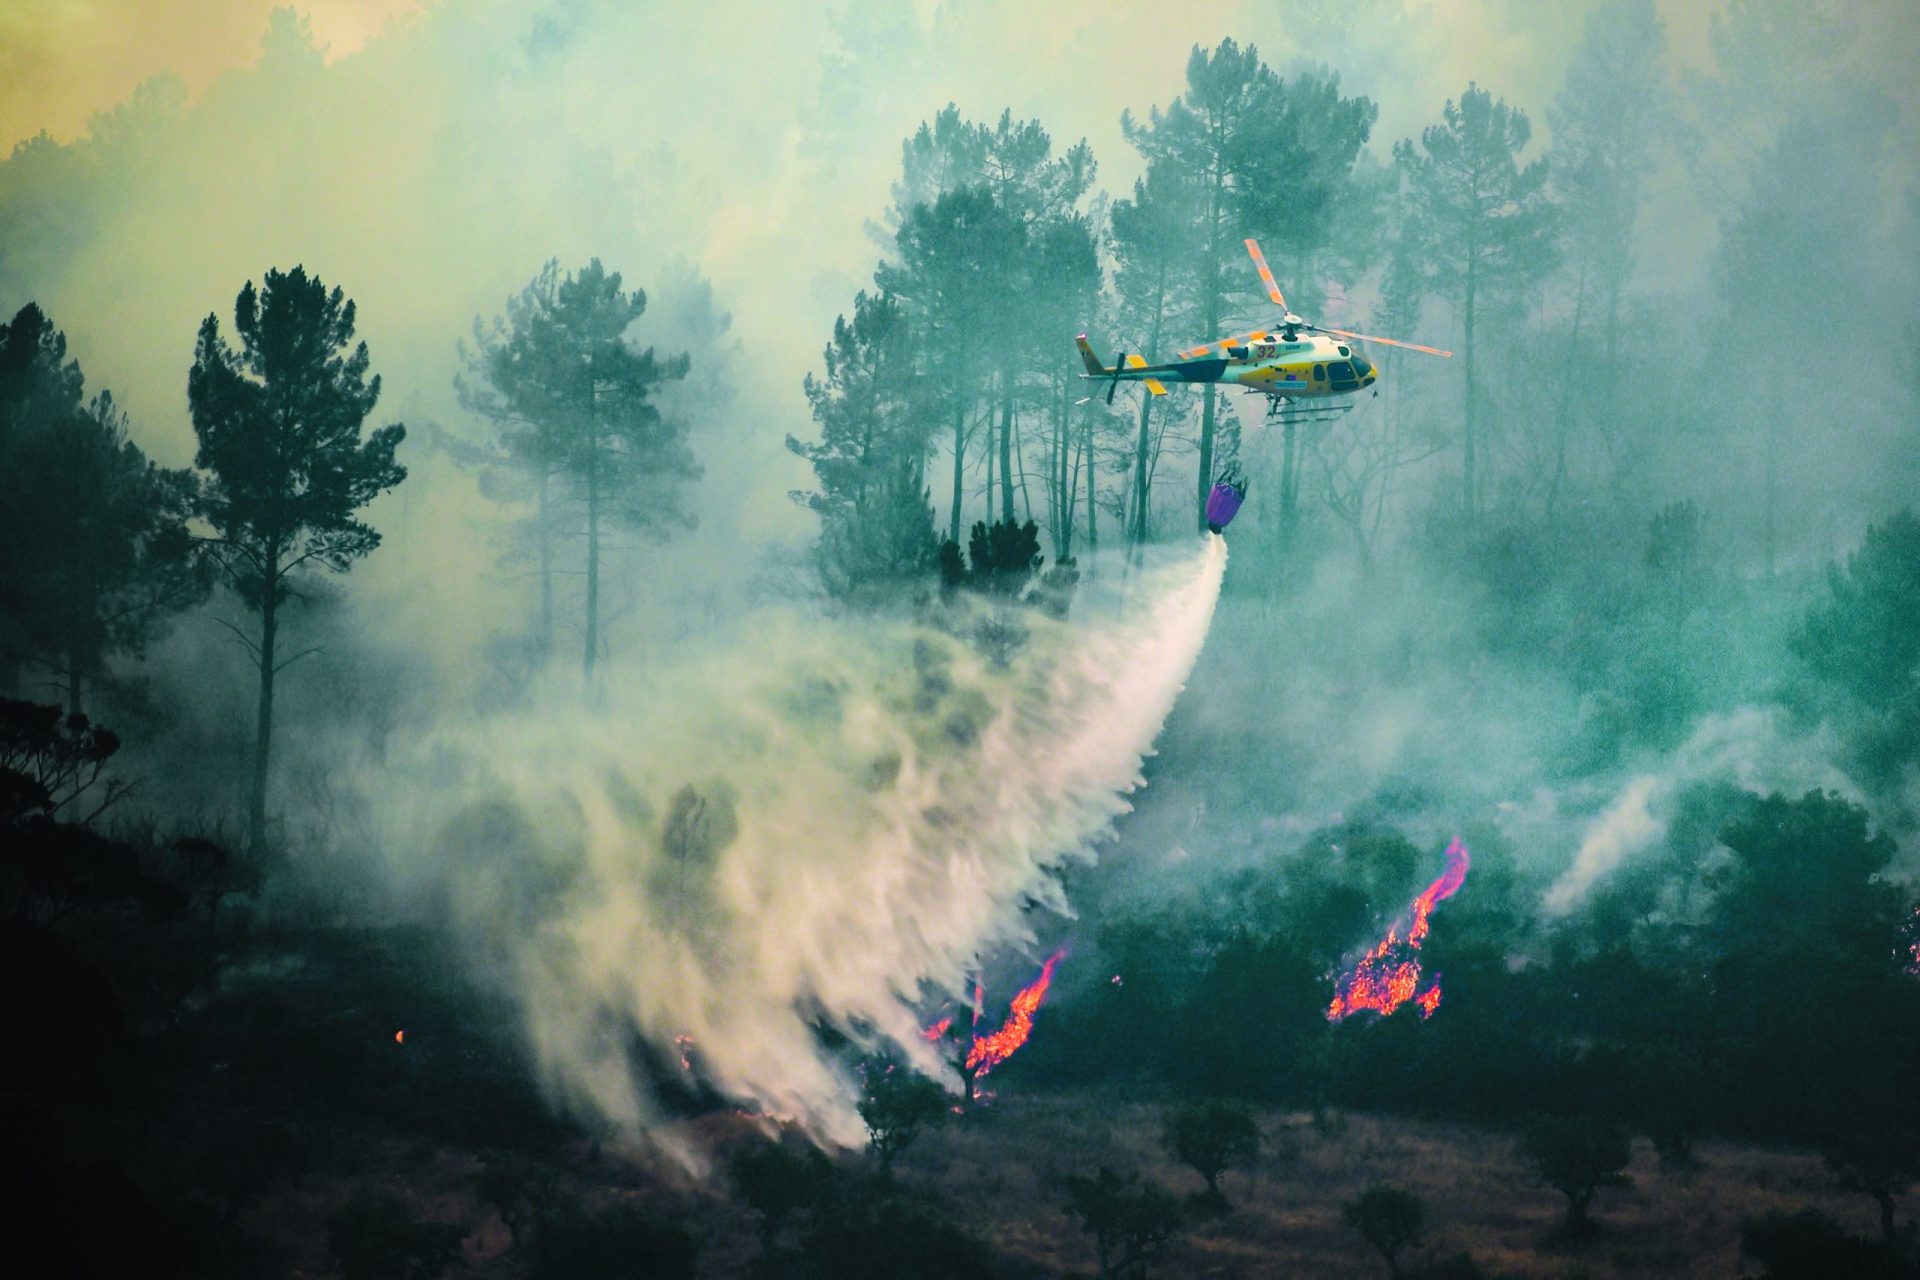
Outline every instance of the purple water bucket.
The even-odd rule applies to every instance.
[[[1214,533],[1220,533],[1231,521],[1243,503],[1245,494],[1243,487],[1224,480],[1215,484],[1210,493],[1205,508],[1205,516],[1209,530]]]

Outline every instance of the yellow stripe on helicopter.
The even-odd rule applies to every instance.
[[[1149,378],[1144,380],[1144,384],[1152,395],[1159,396],[1167,394],[1165,386],[1156,379]],[[1128,368],[1146,368],[1147,362],[1137,354],[1129,354],[1126,358]]]

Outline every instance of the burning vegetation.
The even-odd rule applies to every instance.
[[[1418,954],[1431,926],[1430,919],[1436,905],[1456,893],[1464,882],[1471,861],[1466,846],[1457,836],[1447,845],[1445,871],[1415,898],[1408,910],[1337,984],[1337,991],[1327,1011],[1328,1021],[1340,1021],[1362,1010],[1388,1016],[1411,1000],[1416,1004],[1423,1019],[1431,1016],[1440,1005],[1441,991],[1438,978],[1421,990],[1422,965]]]

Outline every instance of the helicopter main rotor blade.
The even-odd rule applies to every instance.
[[[1314,331],[1351,339],[1398,347],[1443,357],[1451,357],[1453,352],[1419,344],[1316,325],[1308,327]]]
[[[1243,242],[1251,257],[1266,288],[1271,301],[1285,313],[1288,309],[1283,295],[1255,239],[1249,237]]]
[[[1196,358],[1218,348],[1223,355],[1228,346],[1240,345],[1250,340],[1263,340],[1269,335],[1270,330],[1263,328],[1232,336],[1179,351],[1178,355],[1184,359]]]

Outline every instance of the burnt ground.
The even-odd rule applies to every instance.
[[[1428,1209],[1425,1247],[1402,1257],[1403,1263],[1466,1250],[1488,1273],[1518,1279],[1742,1275],[1738,1236],[1742,1217],[1815,1207],[1862,1236],[1876,1231],[1876,1208],[1866,1196],[1839,1192],[1817,1155],[1707,1140],[1697,1146],[1698,1169],[1663,1173],[1644,1139],[1635,1143],[1630,1187],[1600,1191],[1592,1210],[1602,1229],[1574,1247],[1553,1239],[1565,1202],[1534,1179],[1512,1135],[1456,1124],[1372,1115],[1258,1112],[1263,1148],[1257,1161],[1224,1177],[1227,1211],[1196,1215],[1150,1271],[1165,1277],[1384,1277],[1386,1266],[1342,1219],[1342,1206],[1371,1184],[1386,1183],[1416,1192]],[[1161,1142],[1165,1108],[1136,1098],[1069,1093],[996,1098],[983,1109],[922,1135],[898,1161],[896,1189],[989,1242],[1000,1274],[1010,1278],[1094,1273],[1093,1244],[1064,1210],[1063,1178],[1107,1164],[1152,1178],[1184,1198],[1202,1189],[1200,1177],[1168,1156]],[[266,1275],[330,1278],[327,1221],[340,1206],[369,1191],[393,1191],[423,1220],[447,1224],[461,1233],[459,1260],[442,1273],[449,1277],[516,1277],[527,1273],[500,1210],[478,1192],[483,1161],[474,1153],[426,1141],[365,1135],[325,1168],[263,1188],[239,1217]],[[574,1140],[552,1153],[565,1196],[593,1209],[638,1203],[691,1230],[698,1244],[698,1276],[748,1276],[760,1249],[758,1218],[731,1198],[723,1170],[703,1179],[644,1149]],[[683,1135],[718,1153],[754,1137],[751,1122],[721,1113],[686,1122]],[[867,1156],[848,1152],[838,1162],[849,1180],[871,1176]],[[781,1237],[791,1243],[806,1220],[803,1212]]]

